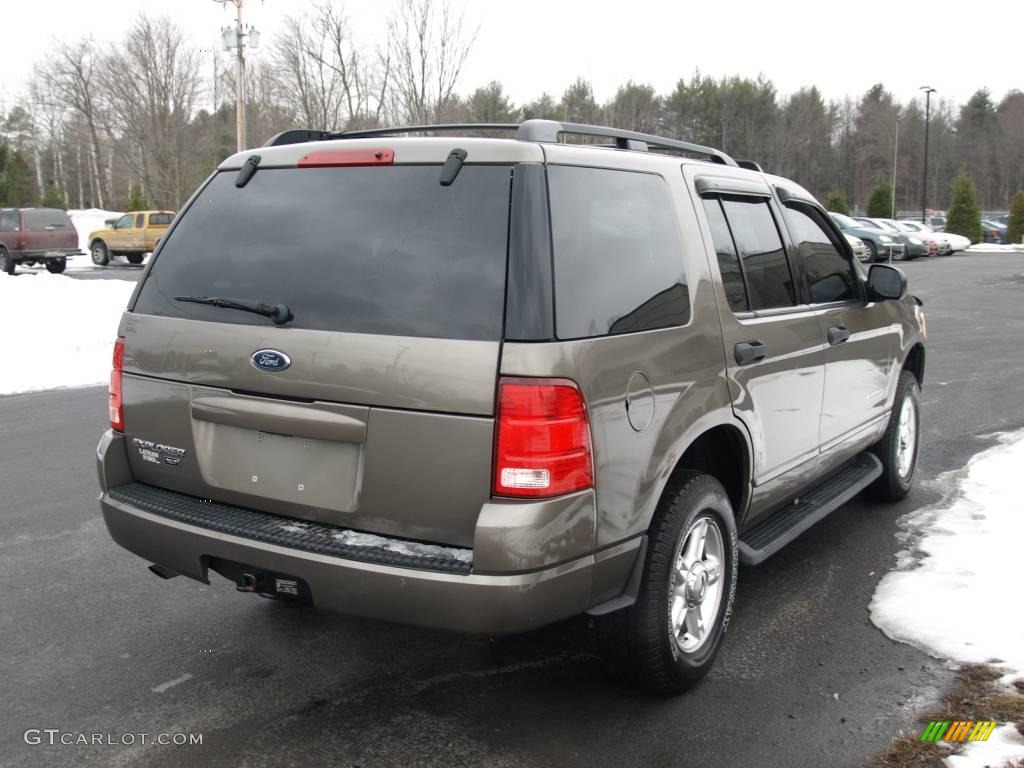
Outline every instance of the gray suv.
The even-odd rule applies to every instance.
[[[110,424],[97,449],[102,512],[113,540],[141,557],[163,578],[184,575],[205,583],[213,570],[243,591],[308,602],[320,609],[469,632],[512,634],[588,612],[612,665],[647,690],[674,694],[706,674],[727,630],[740,563],[757,564],[863,489],[890,501],[909,493],[917,457],[918,393],[924,370],[924,317],[900,270],[882,264],[864,273],[826,211],[800,186],[710,148],[601,127],[532,120],[517,126],[489,126],[490,137],[467,125],[349,132],[291,131],[224,161],[184,208],[152,257],[119,325],[109,397]]]

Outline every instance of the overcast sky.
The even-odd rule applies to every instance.
[[[988,87],[997,101],[1011,88],[1024,89],[1024,0],[989,0],[983,3],[906,0],[788,0],[779,3],[762,0],[695,2],[691,0],[604,3],[599,0],[453,0],[466,8],[466,16],[479,25],[479,33],[459,89],[463,94],[493,79],[501,82],[518,105],[547,91],[556,97],[579,75],[591,80],[599,101],[610,97],[617,86],[629,79],[652,84],[660,94],[669,92],[680,77],[690,78],[695,69],[716,76],[735,74],[753,77],[760,73],[771,79],[783,95],[815,83],[828,98],[858,96],[879,80],[904,103],[915,96],[919,86],[929,84],[938,89],[937,96],[961,103],[980,87]],[[118,40],[139,12],[170,15],[183,26],[197,49],[219,47],[219,29],[232,21],[234,8],[204,0],[5,0],[0,72],[0,105],[5,111],[23,90],[33,64],[55,40],[90,36],[106,42]],[[246,0],[246,16],[262,33],[261,48],[252,55],[265,56],[283,17],[310,9],[314,0]],[[370,39],[383,34],[390,0],[348,0],[344,4],[359,36]]]

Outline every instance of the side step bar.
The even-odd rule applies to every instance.
[[[851,499],[882,474],[882,464],[873,453],[864,452],[791,501],[756,522],[749,528],[741,532],[739,544],[740,562],[744,565],[757,565],[775,553],[798,536]]]

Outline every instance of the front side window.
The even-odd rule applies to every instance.
[[[557,336],[564,339],[600,336],[681,325],[689,322],[690,306],[676,217],[668,187],[662,176],[636,172],[553,165],[548,170],[555,284]]]
[[[836,243],[819,218],[820,214],[812,208],[793,206],[784,208],[784,216],[794,242],[797,246],[810,289],[812,303],[822,303],[852,300],[858,298],[853,268],[840,245]]]
[[[782,242],[768,203],[762,199],[724,198],[722,205],[740,257],[748,291],[751,310],[771,309],[796,305],[796,296],[794,282]]]
[[[133,223],[133,216],[130,214],[126,214],[116,221],[114,225],[114,229],[130,228]]]

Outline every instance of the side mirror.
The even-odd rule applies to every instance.
[[[876,264],[870,267],[867,281],[869,296],[872,300],[897,300],[906,295],[908,285],[906,275],[900,269],[884,264]]]

